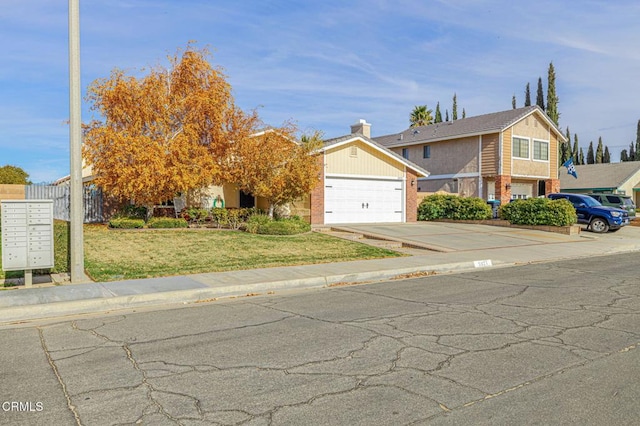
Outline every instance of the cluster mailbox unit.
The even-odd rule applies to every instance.
[[[32,286],[32,270],[54,268],[54,259],[53,200],[6,200],[1,202],[2,240],[2,267],[4,271],[25,270],[25,286]]]

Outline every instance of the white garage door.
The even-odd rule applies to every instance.
[[[404,200],[403,181],[393,180],[359,179],[338,178],[326,177],[325,182],[325,224],[350,223],[403,222],[403,212]]]

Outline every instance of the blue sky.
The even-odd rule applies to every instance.
[[[468,116],[510,109],[513,94],[522,107],[526,83],[530,83],[534,103],[538,78],[542,76],[545,94],[548,64],[554,62],[561,128],[570,127],[586,153],[589,142],[601,136],[617,162],[620,151],[634,141],[640,112],[640,3],[635,0],[597,1],[581,0],[493,1],[471,0],[327,0],[323,1],[221,0],[80,0],[82,86],[84,91],[94,79],[106,77],[116,67],[138,76],[145,67],[167,63],[165,58],[194,39],[199,47],[207,46],[213,51],[212,64],[224,68],[239,107],[257,110],[265,123],[276,126],[293,119],[303,131],[321,130],[327,138],[348,134],[350,125],[363,118],[372,124],[373,137],[401,131],[407,127],[409,114],[415,105],[427,104],[434,111],[437,102],[451,114],[452,95],[456,92],[459,116],[464,108]],[[13,164],[27,170],[33,182],[52,181],[69,173],[68,104],[68,2],[59,0],[0,0],[0,47],[3,54],[0,69],[0,165]],[[83,108],[83,122],[93,118],[86,103]]]

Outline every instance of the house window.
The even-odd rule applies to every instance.
[[[409,155],[408,148],[403,148],[402,151],[402,157],[406,159],[409,159]]]
[[[430,145],[426,145],[424,146],[423,147],[423,158],[430,158]]]
[[[525,138],[513,137],[513,157],[522,158],[529,158],[529,140]]]
[[[353,157],[357,157],[357,148],[356,146],[352,146],[351,148],[350,146],[350,156]]]
[[[534,140],[534,148],[533,157],[535,160],[539,160],[548,161],[549,157],[549,146],[548,142]]]

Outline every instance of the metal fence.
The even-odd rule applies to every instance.
[[[55,186],[33,185],[27,185],[25,188],[25,199],[50,199],[54,201],[53,206],[55,219],[70,221],[70,186]],[[90,186],[85,186],[83,195],[84,213],[84,223],[99,223],[104,222],[103,205],[103,194],[100,189]]]

